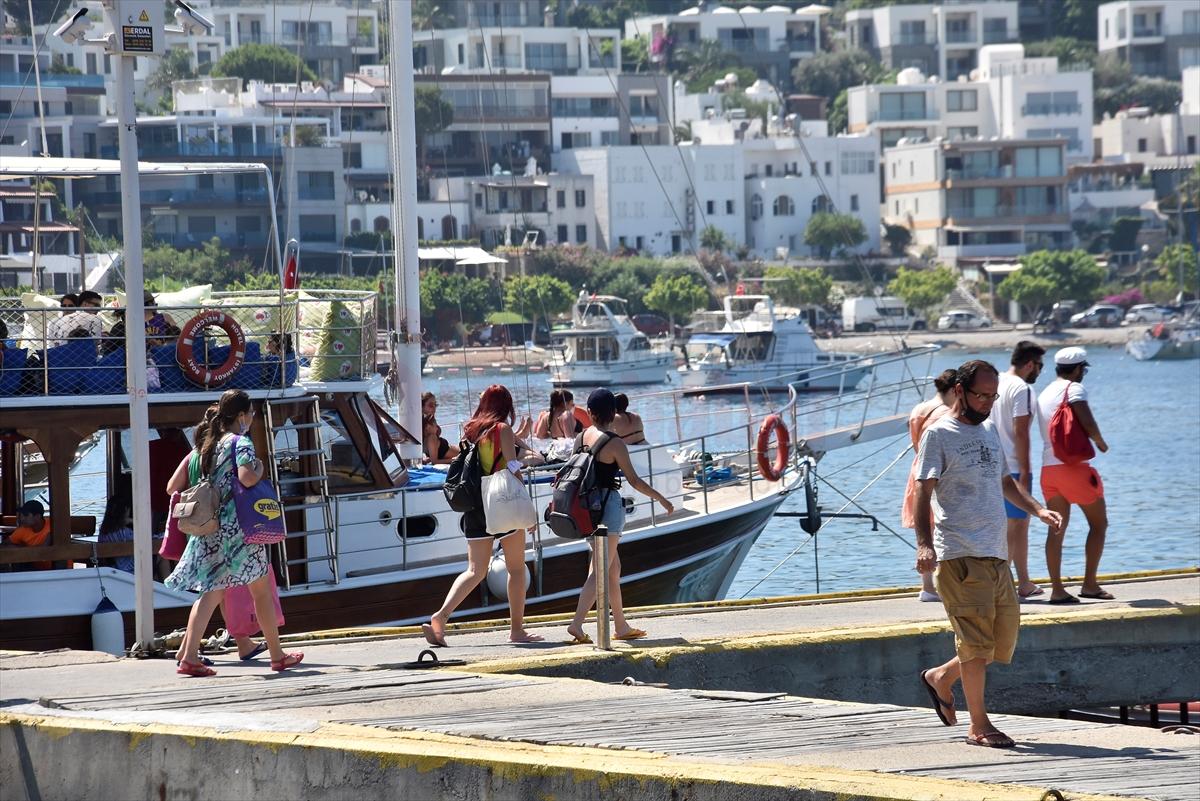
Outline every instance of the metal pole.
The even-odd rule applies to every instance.
[[[134,56],[117,56],[118,141],[120,153],[123,245],[125,254],[126,302],[126,363],[128,383],[131,444],[130,463],[132,468],[135,575],[135,640],[149,645],[154,633],[153,604],[153,560],[150,501],[149,432],[147,384],[142,240],[136,123],[134,100]]]
[[[594,559],[594,570],[596,586],[597,633],[596,648],[602,650],[611,650],[608,589],[609,569],[607,546],[608,529],[602,524],[596,528],[591,539]]]
[[[31,288],[35,294],[41,291],[41,283],[39,277],[38,257],[40,249],[40,217],[41,195],[41,178],[35,175],[34,180],[35,200],[33,212],[33,234],[31,252]]]
[[[394,271],[396,306],[393,338],[398,377],[397,386],[398,422],[410,432],[421,431],[420,405],[421,385],[420,356],[420,312],[416,217],[417,209],[417,182],[411,160],[416,149],[415,110],[412,99],[415,95],[412,62],[412,14],[411,3],[386,3],[389,20],[389,84],[391,119],[391,155],[394,165],[408,164],[410,168],[393,167]],[[401,457],[415,459],[421,456],[420,442],[401,446]]]

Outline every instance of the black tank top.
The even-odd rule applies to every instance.
[[[608,436],[599,449],[593,449],[594,466],[596,486],[605,489],[620,489],[620,481],[617,475],[619,468],[617,462],[607,463],[603,462],[598,459],[599,452],[613,439],[617,439],[616,435],[609,432],[601,432]],[[580,447],[584,444],[580,433],[579,438]]]

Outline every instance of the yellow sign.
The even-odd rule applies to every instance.
[[[139,22],[149,22],[150,18],[147,11],[143,9],[139,17]]]
[[[277,501],[267,498],[257,500],[254,504],[254,508],[257,513],[269,520],[272,520],[280,516],[281,512],[280,505]]]

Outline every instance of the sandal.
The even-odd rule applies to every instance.
[[[995,748],[1011,748],[1015,746],[1015,742],[1005,734],[996,729],[988,732],[979,734],[968,734],[966,737],[967,744],[984,747]]]
[[[202,664],[189,662],[185,660],[181,660],[178,665],[177,670],[177,674],[186,675],[194,677],[208,677],[216,675],[216,671]]]
[[[572,639],[568,641],[568,644],[577,645],[582,645],[593,644],[593,640],[586,632],[576,635],[569,633],[567,634],[571,634]]]
[[[948,702],[941,698],[936,689],[929,681],[927,677],[928,671],[923,671],[920,675],[921,682],[927,691],[934,706],[934,710],[942,724],[946,726],[950,726],[955,725],[956,721],[951,721],[943,710],[948,710],[953,712],[955,708],[953,702]]]
[[[304,655],[302,652],[294,652],[285,655],[284,659],[277,661],[272,660],[270,665],[272,671],[281,672],[297,665],[303,661]]]
[[[253,660],[256,657],[268,649],[268,644],[264,641],[259,643],[253,650],[244,656],[240,656],[240,661],[244,662]]]
[[[614,635],[613,639],[621,640],[625,641],[641,639],[646,637],[647,633],[643,630],[636,628],[632,628],[622,635]]]

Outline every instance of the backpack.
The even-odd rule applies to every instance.
[[[583,447],[581,434],[577,442],[576,451],[558,472],[552,484],[553,494],[545,514],[545,520],[556,536],[566,539],[582,539],[592,535],[601,518],[604,506],[611,489],[596,486],[595,457],[612,438],[611,434],[604,433],[592,447]]]
[[[482,471],[477,454],[477,444],[462,440],[458,454],[449,465],[443,488],[444,495],[451,510],[461,513],[471,512],[482,508],[482,494],[481,487]]]
[[[1067,389],[1064,393],[1063,398],[1051,417],[1048,427],[1048,437],[1055,457],[1068,466],[1089,460],[1096,455],[1089,437],[1077,418],[1067,399],[1070,383],[1068,383]]]
[[[215,533],[219,527],[220,495],[215,483],[205,476],[200,476],[198,480],[193,480],[190,486],[178,494],[178,499],[170,509],[170,515],[181,532],[190,536],[208,536]],[[189,463],[189,478],[194,479],[199,472],[199,458],[192,458],[196,465],[193,473],[193,465]]]

